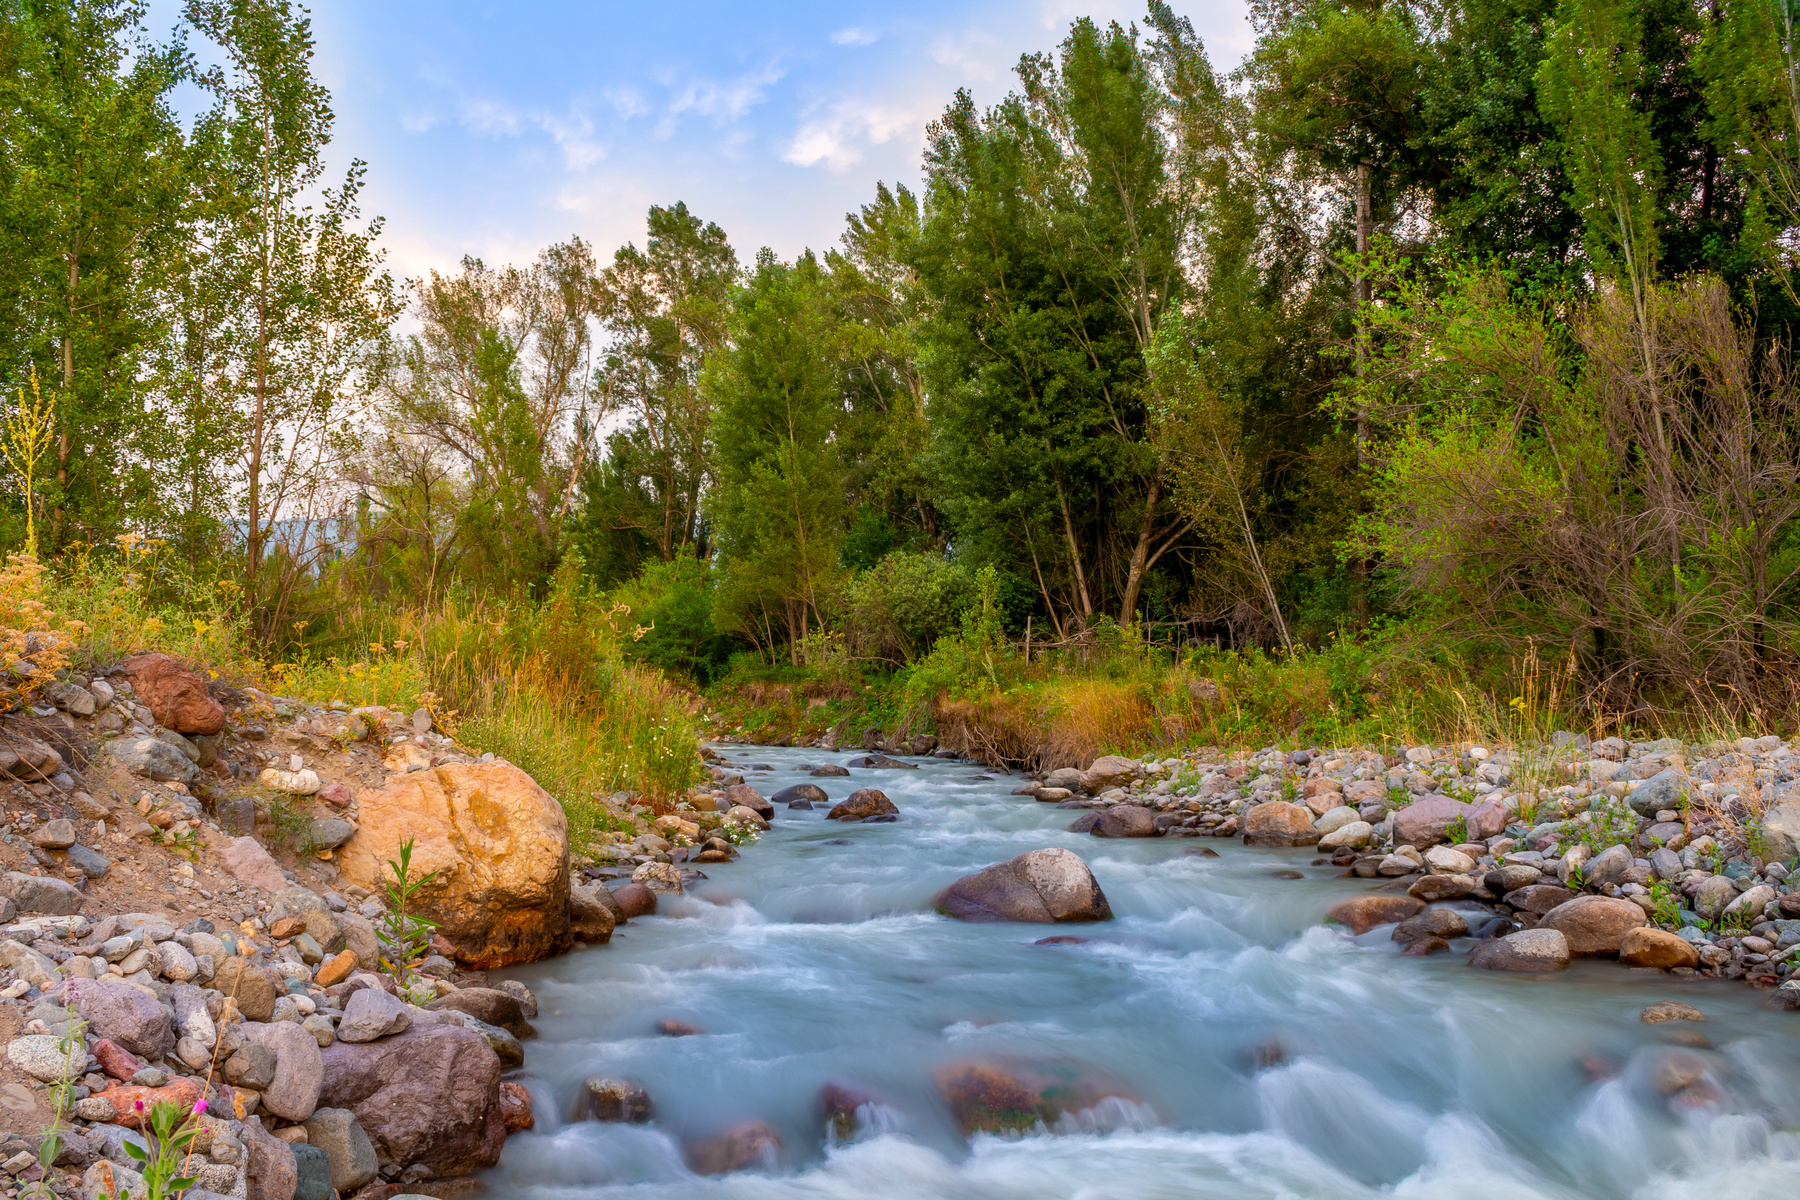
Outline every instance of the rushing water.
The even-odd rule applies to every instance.
[[[1734,1200],[1800,1195],[1800,1015],[1764,1010],[1759,991],[1631,973],[1612,963],[1585,963],[1551,980],[1477,972],[1457,953],[1403,959],[1384,927],[1355,940],[1318,922],[1330,903],[1363,887],[1303,851],[1252,850],[1226,839],[1101,840],[1065,832],[1076,813],[1007,794],[1018,778],[981,781],[979,767],[938,761],[814,780],[801,767],[851,757],[814,750],[722,747],[737,764],[773,764],[746,777],[766,794],[804,780],[840,799],[859,786],[881,787],[903,811],[899,823],[846,825],[779,807],[772,829],[734,863],[705,866],[709,878],[598,946],[517,972],[541,1005],[525,1058],[537,1130],[512,1136],[487,1183],[499,1195],[922,1200],[1427,1196],[1498,1200],[1681,1197]],[[1136,1102],[1114,1100],[1031,1136],[962,1138],[932,1083],[934,1069],[975,1058],[1079,1064],[1127,1085]],[[1069,847],[1089,862],[1111,902],[1116,920],[1091,926],[970,925],[931,912],[933,894],[964,873],[1043,845]],[[1637,1020],[1646,1003],[1682,999],[1706,1011],[1708,1078],[1672,1100],[1655,1087],[1656,1065],[1681,1032]],[[683,1144],[750,1119],[777,1129],[785,1149],[762,1169],[703,1179],[684,1166]],[[580,1082],[592,1074],[640,1080],[656,1104],[653,1124],[634,1126],[567,1121]],[[856,1141],[830,1144],[814,1098],[828,1081],[872,1096]],[[1085,945],[1035,946],[1037,938],[1064,932],[1092,937]],[[699,1027],[699,1036],[662,1036],[663,1019]]]

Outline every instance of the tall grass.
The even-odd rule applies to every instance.
[[[577,848],[585,838],[626,825],[604,801],[623,791],[659,810],[670,807],[701,779],[697,699],[652,670],[627,662],[621,647],[636,632],[568,569],[541,601],[519,596],[499,599],[453,590],[434,609],[348,600],[317,628],[296,623],[284,654],[267,656],[248,638],[247,623],[232,610],[237,591],[230,581],[191,578],[158,544],[129,541],[113,553],[67,556],[52,574],[45,601],[62,617],[82,622],[81,658],[102,664],[145,649],[167,652],[232,683],[250,683],[312,703],[426,707],[441,725],[476,753],[490,751],[527,771],[563,804]]]

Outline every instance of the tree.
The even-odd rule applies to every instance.
[[[732,306],[731,343],[710,362],[702,387],[715,410],[709,451],[718,483],[707,504],[716,539],[714,616],[719,628],[740,634],[769,652],[784,639],[792,656],[811,631],[824,628],[826,610],[837,576],[845,499],[831,438],[841,410],[825,348],[828,329],[823,317],[823,272],[812,254],[785,265],[765,248]]]
[[[56,428],[49,454],[46,506],[50,509],[52,547],[71,536],[105,540],[131,515],[143,516],[153,505],[129,477],[144,394],[144,349],[155,340],[163,314],[156,297],[162,257],[174,235],[182,177],[181,137],[167,99],[187,67],[184,48],[151,44],[142,34],[143,6],[130,0],[5,0],[0,9],[0,110],[5,110],[3,168],[0,172],[0,292],[5,296],[0,348],[10,372],[34,367],[56,394]]]

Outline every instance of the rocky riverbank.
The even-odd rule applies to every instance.
[[[1694,748],[1670,740],[1642,743],[1559,734],[1552,745],[1533,751],[1417,746],[1392,756],[1370,749],[1265,750],[1235,755],[1204,752],[1143,763],[1115,756],[1045,774],[1016,793],[1083,812],[1071,828],[1100,837],[1232,837],[1252,846],[1311,847],[1367,886],[1329,912],[1357,934],[1388,923],[1411,955],[1467,948],[1473,967],[1536,972],[1565,968],[1574,956],[1614,958],[1629,968],[1740,980],[1775,992],[1771,1002],[1800,1010],[1800,891],[1792,877],[1800,850],[1800,752],[1776,736]]]
[[[536,1001],[516,982],[489,988],[485,971],[608,940],[617,924],[655,909],[657,895],[682,888],[680,860],[727,861],[762,818],[693,811],[661,818],[627,794],[612,798],[614,830],[571,852],[563,809],[519,768],[460,746],[424,711],[308,705],[248,688],[230,689],[162,655],[144,655],[53,684],[42,707],[0,723],[0,1034],[8,1048],[0,1073],[0,1164],[13,1180],[7,1196],[35,1187],[94,1200],[103,1192],[143,1196],[142,1165],[129,1155],[146,1109],[164,1100],[195,1116],[194,1191],[262,1200],[385,1200],[408,1192],[451,1197],[497,1159],[507,1134],[533,1125],[529,1093],[507,1076],[520,1066]],[[395,919],[388,890],[401,841],[411,844],[410,878],[427,880],[408,908],[433,926]],[[647,848],[616,895],[578,872]],[[38,1155],[50,1131],[60,1140],[46,1174]]]

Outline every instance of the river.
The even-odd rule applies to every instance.
[[[1078,813],[1006,794],[1020,781],[952,761],[811,780],[803,766],[850,759],[850,753],[724,746],[761,792],[814,781],[837,801],[859,786],[880,787],[903,811],[898,823],[844,825],[778,807],[772,829],[734,863],[705,866],[708,878],[597,946],[515,971],[541,1005],[522,1076],[533,1094],[537,1129],[512,1136],[486,1181],[492,1195],[528,1197],[987,1200],[1425,1196],[1504,1200],[1680,1197],[1744,1200],[1800,1195],[1800,1015],[1763,1009],[1765,994],[1738,985],[1635,974],[1609,962],[1586,962],[1553,979],[1473,971],[1461,943],[1435,958],[1402,958],[1384,927],[1356,939],[1319,921],[1332,902],[1370,887],[1299,851],[1249,849],[1229,839],[1102,840],[1065,831]],[[1125,1083],[1131,1095],[1025,1137],[961,1136],[932,1083],[936,1069],[976,1058],[1080,1065]],[[1110,900],[1115,920],[1087,926],[971,925],[935,915],[932,896],[956,877],[1043,845],[1069,848],[1087,860]],[[784,1149],[764,1169],[705,1179],[686,1169],[682,1144],[750,1119],[778,1130]],[[637,1126],[566,1121],[581,1082],[591,1074],[639,1080],[654,1099],[655,1121]],[[855,1141],[829,1143],[814,1098],[830,1082],[873,1097]],[[1706,1079],[1671,1100],[1654,1083],[1673,1041],[1704,1034]],[[1707,1013],[1705,1025],[1642,1025],[1639,1010],[1658,1000],[1684,1000]],[[664,1019],[697,1027],[692,1037],[659,1034]],[[1033,945],[1055,933],[1090,937],[1086,944]]]

